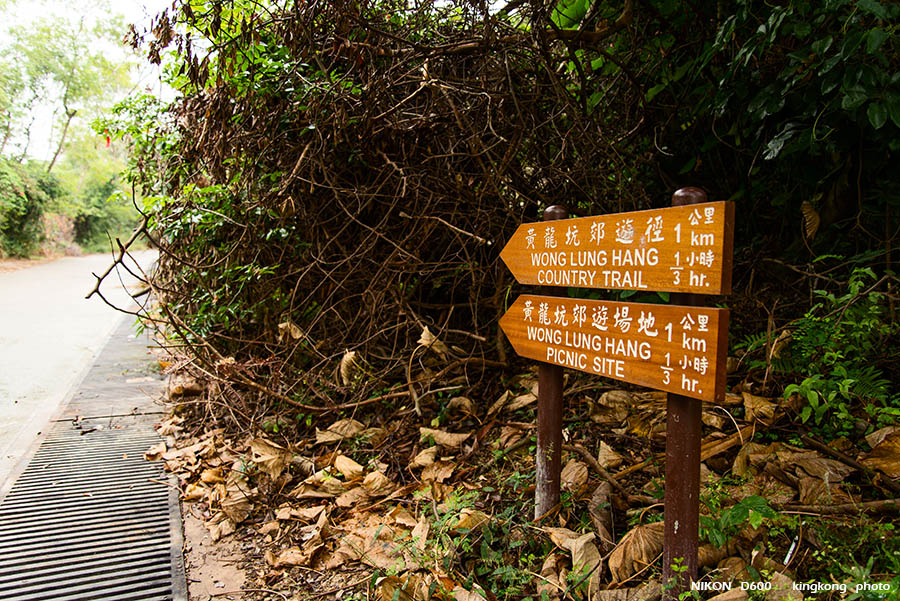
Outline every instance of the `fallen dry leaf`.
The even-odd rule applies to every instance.
[[[202,482],[209,484],[214,484],[226,481],[225,480],[222,467],[218,467],[216,468],[206,469],[201,472],[200,478]]]
[[[742,392],[745,410],[745,418],[747,422],[760,421],[768,424],[774,416],[774,412],[776,405],[769,399],[751,394],[747,392]]]
[[[506,449],[522,439],[522,430],[519,428],[511,426],[503,426],[498,439],[499,449]]]
[[[588,410],[590,419],[596,423],[603,424],[621,423],[629,416],[629,409],[634,403],[632,395],[625,391],[615,390],[604,393],[597,401],[589,400]]]
[[[573,459],[566,463],[561,472],[560,477],[560,485],[563,490],[569,492],[577,492],[588,481],[588,467],[584,462]]]
[[[360,366],[357,357],[357,353],[354,351],[345,351],[345,352],[341,359],[339,366],[339,371],[341,382],[344,386],[350,386],[361,372]]]
[[[312,559],[313,553],[319,548],[303,549],[299,547],[291,547],[279,553],[275,561],[275,567],[292,566],[308,566]]]
[[[599,403],[608,407],[626,407],[634,404],[634,398],[630,392],[623,390],[612,390],[603,393],[599,399]]]
[[[280,531],[280,525],[277,519],[264,523],[258,530],[259,534],[264,536],[270,534],[274,534]]]
[[[236,524],[223,512],[219,512],[206,523],[212,540],[217,541],[223,537],[233,533],[236,529]]]
[[[375,515],[367,515],[364,522],[351,519],[341,524],[341,529],[346,532],[340,539],[340,546],[332,555],[324,567],[329,568],[340,566],[347,561],[358,560],[368,565],[387,570],[400,570],[407,564],[402,555],[402,540],[406,536],[399,536],[391,526],[384,524],[381,518]]]
[[[411,513],[401,506],[399,504],[386,515],[398,524],[410,528],[414,528],[418,522]]]
[[[509,399],[511,395],[509,390],[503,392],[500,396],[489,408],[487,414],[487,418],[490,418],[497,414],[505,405]]]
[[[449,400],[446,408],[451,411],[458,411],[467,415],[474,416],[476,411],[476,407],[472,400],[467,397],[462,396],[454,397]]]
[[[420,442],[430,437],[438,445],[449,448],[457,448],[461,446],[463,442],[471,436],[471,433],[451,433],[429,428],[420,427]]]
[[[564,550],[571,552],[572,542],[578,538],[579,534],[567,528],[547,527],[542,530],[549,535],[552,542],[559,547]]]
[[[155,461],[161,459],[166,452],[167,448],[166,444],[164,441],[150,447],[144,454],[144,458],[148,461]]]
[[[613,469],[619,467],[624,461],[621,455],[615,452],[609,445],[602,441],[600,441],[598,451],[598,461],[600,465],[606,469]]]
[[[827,483],[821,479],[813,477],[804,477],[799,479],[798,485],[799,491],[799,503],[808,505],[829,504],[840,504],[852,502],[852,498],[837,483]]]
[[[303,337],[303,332],[298,326],[289,320],[278,324],[279,338],[282,342],[286,341],[290,338],[291,339],[297,340]]]
[[[622,582],[636,572],[644,568],[655,560],[656,556],[662,551],[664,528],[663,522],[654,522],[635,527],[625,535],[609,557],[608,563],[614,582]]]
[[[602,561],[600,553],[596,546],[594,533],[588,533],[579,537],[572,542],[571,552],[572,556],[572,575],[576,578],[576,582],[582,582],[580,588],[587,591],[587,598],[591,599],[595,598],[600,590],[602,567]]]
[[[174,399],[200,395],[204,389],[203,384],[193,377],[186,375],[178,375],[172,377],[169,382],[168,393],[170,399]]]
[[[417,549],[424,551],[427,543],[427,539],[430,529],[430,524],[423,514],[420,518],[411,532],[411,536]]]
[[[262,438],[258,438],[250,441],[250,447],[252,454],[252,460],[261,470],[274,480],[280,476],[284,469],[291,461],[293,453],[281,446]]]
[[[432,333],[427,326],[425,326],[417,343],[426,348],[432,350],[445,359],[450,349]]]
[[[375,427],[371,428],[367,428],[357,435],[359,439],[372,448],[378,448],[385,440],[389,436],[389,432],[386,428]]]
[[[454,601],[486,601],[485,597],[481,594],[475,591],[469,591],[460,586],[457,586],[451,591]]]
[[[516,397],[507,405],[506,410],[512,412],[519,410],[536,402],[537,398],[533,393],[526,393]]]
[[[490,520],[490,516],[484,512],[467,508],[461,511],[460,516],[457,522],[453,527],[452,530],[456,532],[463,530],[473,530],[489,522]]]
[[[394,575],[379,578],[376,582],[375,589],[375,601],[426,601],[429,597],[429,586],[425,579],[412,572],[408,572],[402,576]]]
[[[206,496],[208,489],[198,484],[193,483],[187,485],[182,495],[182,500],[188,502],[201,500]]]
[[[771,454],[775,452],[768,453],[769,446],[753,442],[746,442],[738,452],[733,463],[732,472],[736,475],[742,477],[746,475],[749,471],[767,458]]]
[[[342,494],[345,490],[344,484],[327,470],[320,470],[302,482],[315,487],[321,492],[329,496],[336,496]]]
[[[560,554],[552,552],[545,558],[539,575],[543,578],[537,584],[537,592],[540,597],[561,598],[566,591],[565,582],[565,576],[564,557]]]
[[[377,471],[368,474],[363,481],[362,486],[369,495],[373,497],[385,496],[391,493],[396,488],[393,482],[382,473]]]
[[[335,504],[340,507],[351,507],[367,501],[370,497],[366,490],[363,486],[356,486],[338,496],[335,500]]]
[[[890,478],[900,478],[900,431],[895,431],[889,434],[861,459],[862,464],[871,469],[875,469],[882,472]]]
[[[591,498],[588,508],[591,519],[598,536],[597,542],[599,551],[604,555],[614,548],[615,542],[612,535],[612,518],[611,507],[609,499],[612,489],[611,483],[604,481],[597,486]]]
[[[365,426],[361,423],[352,419],[344,419],[336,422],[323,431],[316,428],[316,444],[339,442],[347,438],[353,437],[365,430]]]
[[[651,580],[638,587],[607,590],[600,591],[595,597],[595,601],[660,601],[662,589],[661,584],[657,581]]]
[[[423,469],[421,477],[423,482],[435,481],[442,482],[451,477],[456,466],[454,463],[443,461],[438,461],[427,466]]]
[[[221,502],[222,511],[236,524],[244,520],[253,509],[253,505],[250,500],[250,496],[255,491],[249,490],[247,484],[240,473],[232,473],[229,477],[225,487],[227,495]]]
[[[432,446],[421,451],[414,457],[410,464],[410,468],[425,467],[435,462],[439,448],[436,446]]]
[[[750,578],[750,574],[747,568],[749,564],[741,557],[734,556],[727,557],[719,562],[716,567],[720,575],[719,579],[726,581],[741,580]]]
[[[344,455],[339,455],[335,458],[334,467],[344,476],[345,480],[354,480],[363,476],[364,472],[364,468],[354,460]]]
[[[701,415],[701,420],[703,424],[718,430],[724,430],[727,424],[731,422],[724,417],[724,416],[718,413],[710,411],[703,411]]]
[[[313,484],[303,482],[291,491],[290,495],[298,499],[323,499],[332,498],[336,496],[334,493],[325,492]],[[342,494],[343,490],[342,491],[337,494]]]
[[[157,426],[157,432],[162,436],[178,435],[183,429],[180,424],[184,421],[183,417],[172,415]]]
[[[886,438],[890,435],[896,432],[900,432],[900,426],[889,426],[875,431],[865,436],[866,441],[871,449],[873,449],[877,446]]]
[[[318,505],[318,506],[299,508],[291,508],[291,517],[298,519],[304,522],[317,522],[322,519],[322,514],[327,511],[328,505]]]
[[[745,483],[735,488],[731,494],[736,498],[742,498],[748,496],[759,496],[765,498],[770,504],[784,504],[790,502],[794,497],[796,493],[794,488],[767,474],[758,474]]]
[[[291,519],[292,515],[292,509],[290,505],[286,503],[280,506],[276,511],[275,516],[277,520],[287,520]]]
[[[768,578],[772,586],[771,590],[767,591],[765,597],[766,601],[800,601],[804,599],[802,592],[798,590],[794,590],[794,580],[782,572],[777,572]]]
[[[818,456],[814,453],[805,453],[800,456],[793,457],[793,464],[798,468],[807,474],[824,480],[828,482],[840,482],[847,476],[857,470],[837,460],[823,458]],[[797,475],[802,477],[803,473],[798,472]],[[785,465],[786,468],[790,466]]]

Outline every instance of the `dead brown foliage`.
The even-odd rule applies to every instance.
[[[512,279],[496,257],[517,224],[540,219],[539,208],[561,202],[596,213],[635,208],[647,200],[639,179],[631,176],[645,161],[636,155],[625,161],[616,145],[636,131],[643,117],[620,89],[616,98],[578,93],[604,79],[600,68],[574,68],[566,58],[583,49],[602,54],[603,39],[630,21],[630,9],[610,8],[611,22],[595,20],[595,31],[560,31],[547,24],[546,6],[526,3],[506,8],[515,18],[491,13],[478,3],[412,7],[403,1],[366,4],[332,1],[237,10],[228,2],[211,2],[201,15],[185,5],[158,18],[146,39],[133,35],[154,60],[167,48],[177,50],[186,95],[176,106],[178,145],[168,156],[166,190],[173,198],[153,215],[150,224],[164,254],[154,283],[169,330],[186,343],[205,371],[269,398],[292,399],[310,408],[363,399],[400,381],[403,387],[389,391],[419,398],[460,374],[477,386],[486,365],[507,360],[495,323],[504,310]],[[444,344],[438,352],[419,338],[426,327]],[[346,376],[343,359],[352,351],[357,378]],[[614,77],[617,83],[629,81],[627,69]],[[422,359],[439,355],[440,364],[428,365]]]

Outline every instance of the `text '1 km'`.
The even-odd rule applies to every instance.
[[[726,294],[730,293],[734,211],[732,202],[713,202],[693,205],[520,225],[501,253],[501,258],[519,283],[546,286]]]

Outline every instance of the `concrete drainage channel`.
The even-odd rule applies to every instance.
[[[163,472],[161,462],[147,462],[142,454],[161,440],[152,427],[160,419],[161,407],[153,401],[162,394],[162,378],[148,371],[147,338],[133,336],[131,321],[124,319],[59,416],[50,425],[22,471],[0,490],[0,600],[33,601],[117,600],[152,601],[183,601],[187,599],[182,550],[182,535],[177,488]]]

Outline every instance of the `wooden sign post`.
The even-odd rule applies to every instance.
[[[563,368],[557,364],[541,360],[538,372],[538,386],[539,392],[537,418],[538,423],[535,474],[535,521],[551,511],[560,503],[560,485],[563,403]],[[568,218],[568,211],[562,206],[551,206],[544,211],[544,221],[555,221]],[[562,296],[566,290],[561,288],[549,287],[544,290],[549,294]]]
[[[583,218],[558,220],[566,214],[561,206],[547,209],[544,223],[522,224],[501,253],[501,257],[520,283],[559,287],[622,289],[673,292],[670,305],[589,300],[556,296],[520,295],[499,324],[518,354],[540,361],[535,518],[543,517],[558,504],[562,402],[562,369],[567,367],[668,392],[664,564],[664,581],[674,584],[664,595],[673,600],[696,578],[699,524],[700,402],[724,399],[729,310],[703,307],[701,294],[730,294],[734,215],[733,202],[707,203],[704,191],[692,187],[676,191],[671,208]]]

